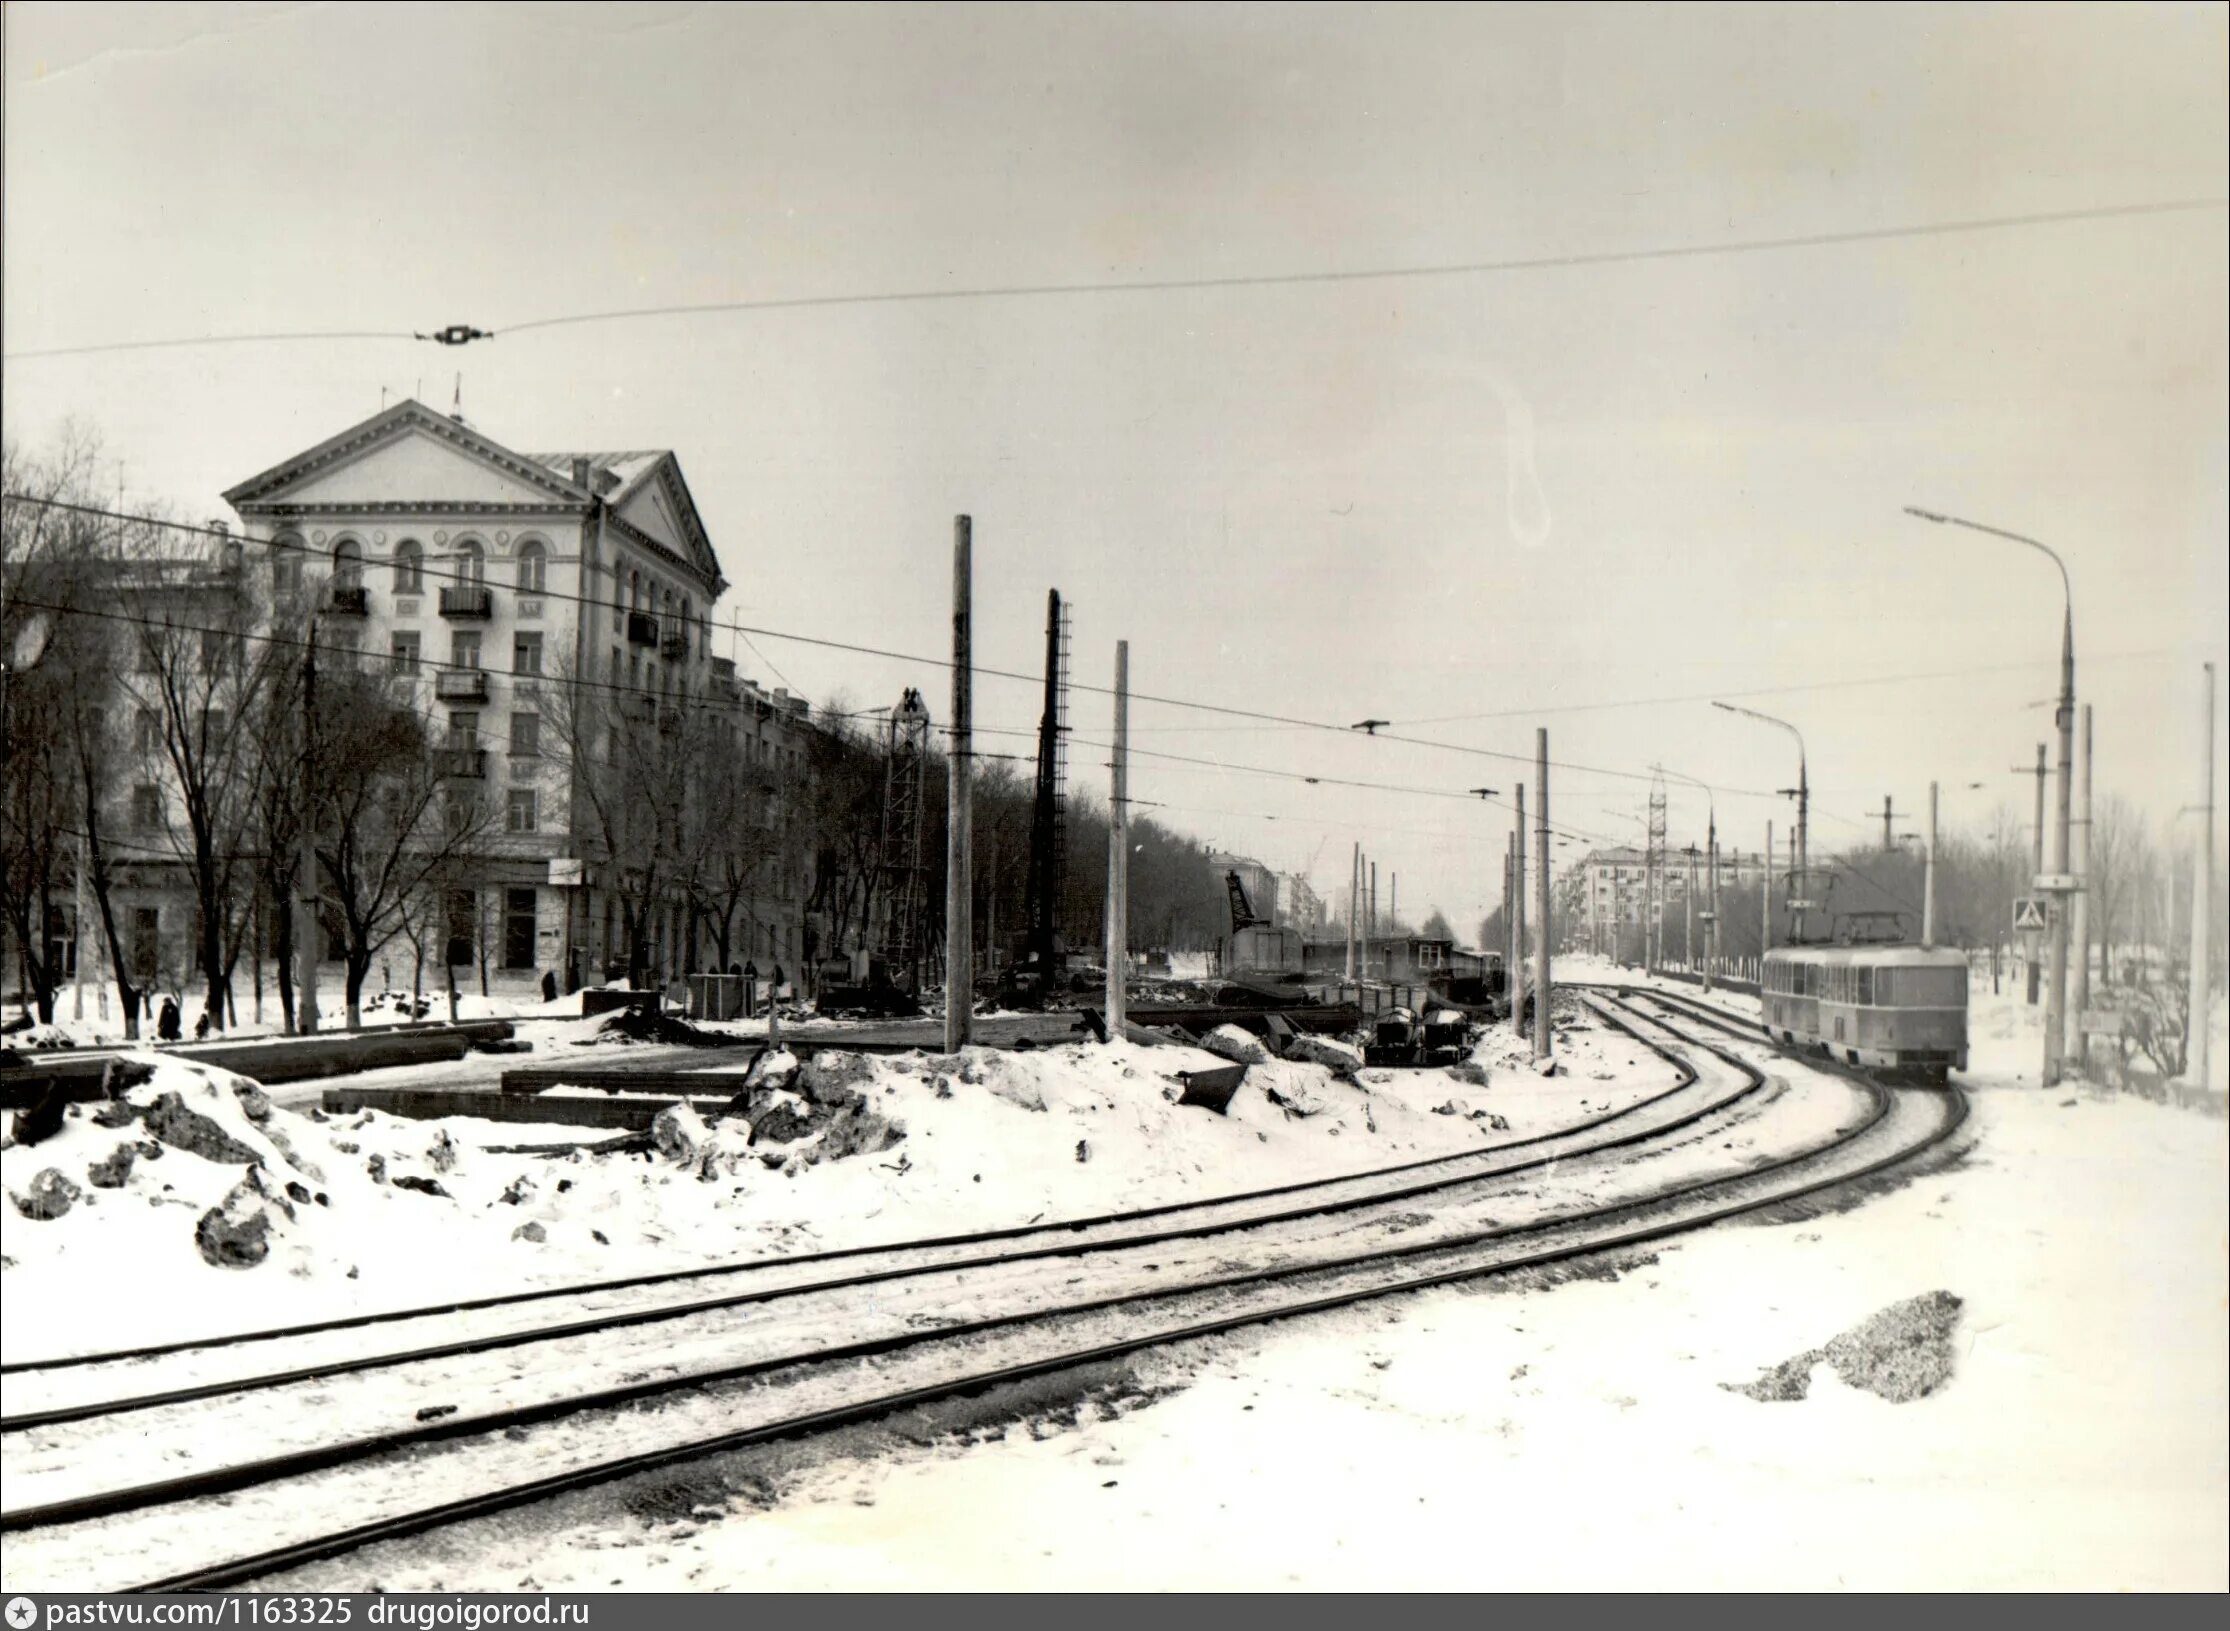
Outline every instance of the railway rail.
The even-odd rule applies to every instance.
[[[1758,1146],[1765,1110],[1789,1097],[1759,1068],[1642,1010],[1622,994],[1597,993],[1596,1010],[1687,1074],[1658,1104],[1716,1077],[1697,1104],[1608,1141],[1414,1189],[1159,1232],[963,1263],[883,1269],[758,1296],[759,1318],[703,1333],[701,1352],[729,1359],[601,1387],[580,1386],[596,1363],[577,1346],[610,1329],[524,1340],[513,1375],[552,1381],[541,1399],[242,1458],[157,1480],[109,1478],[167,1432],[187,1449],[213,1438],[207,1393],[198,1412],[138,1402],[11,1434],[0,1450],[29,1481],[34,1501],[2,1513],[11,1588],[103,1569],[108,1589],[227,1586],[667,1464],[803,1433],[1270,1320],[1641,1244],[1881,1173],[1951,1134],[1964,1100],[1845,1082],[1827,1131],[1779,1151]],[[231,1414],[244,1423],[272,1413],[285,1383],[236,1395]],[[1393,1210],[1424,1187],[1441,1192],[1441,1215]],[[326,1370],[301,1395],[337,1409]],[[391,1358],[369,1373],[375,1380],[431,1363]],[[1057,1286],[1042,1272],[1045,1259],[1067,1257],[1073,1274]],[[1540,1214],[1515,1223],[1496,1215],[1531,1200]],[[473,1380],[452,1371],[440,1381],[454,1396]],[[662,1398],[657,1412],[617,1408]]]

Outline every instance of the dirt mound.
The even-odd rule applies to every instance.
[[[753,1039],[703,1028],[682,1019],[667,1015],[649,1003],[618,1010],[598,1032],[596,1040],[600,1042],[621,1041],[714,1048],[744,1046]]]
[[[1824,1360],[1844,1384],[1899,1404],[1930,1395],[1946,1384],[1953,1374],[1952,1337],[1963,1306],[1962,1299],[1947,1291],[1937,1290],[1887,1307],[1820,1347],[1771,1366],[1748,1384],[1721,1383],[1722,1388],[1764,1402],[1786,1402],[1807,1398],[1814,1368]]]

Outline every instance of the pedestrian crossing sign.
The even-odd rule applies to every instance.
[[[2016,932],[2044,931],[2048,926],[2048,908],[2046,902],[2041,896],[2016,897],[2013,903],[2013,927]]]

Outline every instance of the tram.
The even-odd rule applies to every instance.
[[[1759,995],[1765,1028],[1774,1039],[1790,1047],[1822,1053],[1845,1064],[1887,1074],[1943,1083],[1951,1069],[1966,1069],[1968,1061],[1968,963],[1963,951],[1920,947],[1878,934],[1862,924],[1845,928],[1835,944],[1786,946],[1770,950],[1764,957]],[[1895,914],[1853,914],[1863,920]]]

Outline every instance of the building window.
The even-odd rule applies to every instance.
[[[397,595],[423,593],[423,549],[416,539],[405,539],[396,548],[393,559],[394,590]]]
[[[472,750],[478,746],[478,713],[474,711],[453,711],[449,716],[448,747],[457,750]]]
[[[532,833],[538,831],[538,796],[534,788],[511,788],[507,793],[506,831],[514,833]]]
[[[622,661],[620,649],[614,646],[611,650],[611,678],[616,683],[620,676],[622,669]]]
[[[134,826],[143,831],[153,830],[162,823],[162,810],[159,789],[151,783],[140,783],[133,788],[131,803],[131,815]]]
[[[516,634],[514,642],[514,673],[520,675],[539,675],[542,671],[543,636],[538,632]]]
[[[414,675],[420,671],[420,635],[415,631],[398,631],[391,636],[391,669],[395,674]]]
[[[332,583],[336,588],[357,588],[362,583],[362,548],[354,538],[344,538],[334,545]]]
[[[457,545],[453,569],[456,582],[461,585],[478,586],[484,582],[485,568],[484,552],[478,542],[467,538]]]
[[[142,708],[136,714],[134,740],[135,750],[144,756],[161,750],[161,733],[159,716],[154,710]]]
[[[451,667],[460,670],[478,670],[481,665],[481,634],[476,631],[459,631],[452,634],[452,652]]]
[[[539,715],[531,713],[514,713],[510,718],[510,736],[509,753],[514,758],[534,758],[539,756]]]
[[[466,966],[472,963],[477,933],[477,901],[474,892],[467,890],[448,891],[445,906],[446,928],[445,962],[451,966]]]
[[[360,663],[359,637],[353,630],[333,634],[334,666],[337,672],[353,673],[359,671]]]
[[[546,551],[540,543],[531,541],[520,545],[517,556],[517,587],[523,593],[543,593],[546,581]]]
[[[507,889],[504,934],[504,967],[511,970],[532,969],[535,965],[537,909],[537,890],[529,887]]]
[[[283,536],[273,542],[273,572],[275,593],[283,599],[300,594],[303,578],[302,541],[297,537]]]

